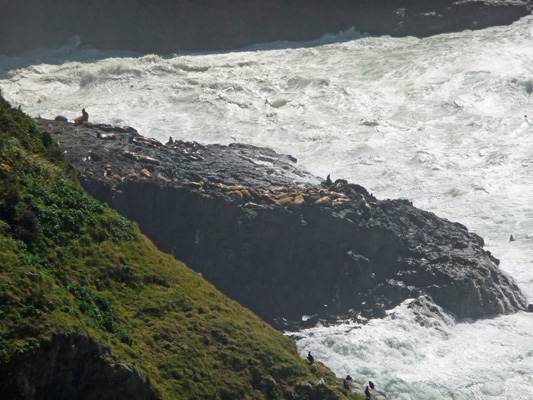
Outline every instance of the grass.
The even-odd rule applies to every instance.
[[[109,348],[117,361],[134,365],[146,375],[161,399],[305,399],[295,388],[296,383],[325,379],[331,390],[321,398],[335,399],[356,398],[342,388],[342,383],[322,365],[310,365],[299,357],[294,343],[238,304],[224,296],[200,276],[169,255],[159,252],[134,224],[86,194],[76,181],[76,171],[63,157],[57,144],[46,134],[38,130],[32,119],[12,107],[0,96],[0,376],[7,377],[20,361],[32,355],[57,333],[83,332]]]

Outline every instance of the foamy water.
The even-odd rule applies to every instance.
[[[533,18],[527,17],[510,26],[424,38],[369,37],[353,31],[307,43],[275,43],[222,54],[141,55],[125,52],[105,52],[83,47],[78,41],[12,58],[0,57],[0,88],[7,99],[31,115],[52,118],[60,114],[72,119],[85,107],[92,121],[135,126],[141,134],[167,141],[168,137],[207,143],[242,142],[265,146],[296,156],[302,167],[317,175],[344,178],[362,185],[379,198],[409,198],[416,206],[461,223],[485,238],[486,248],[501,260],[501,268],[512,275],[529,299],[533,299],[533,29]],[[348,374],[362,381],[370,379],[392,399],[533,399],[533,314],[521,313],[476,321],[447,322],[430,320],[430,328],[420,326],[406,306],[400,306],[389,317],[358,328],[352,324],[307,330],[298,344],[302,356],[309,350],[341,377]],[[508,242],[511,233],[517,241]]]

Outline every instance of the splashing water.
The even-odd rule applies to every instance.
[[[270,147],[297,157],[301,166],[314,174],[346,179],[361,184],[380,198],[409,198],[416,206],[464,224],[485,238],[489,250],[501,260],[501,267],[513,276],[529,299],[533,298],[533,74],[533,17],[527,17],[510,26],[435,36],[424,39],[410,38],[370,37],[351,31],[306,43],[277,42],[227,53],[205,54],[140,55],[129,52],[100,51],[85,47],[75,38],[65,45],[15,57],[0,57],[0,87],[4,96],[29,114],[52,118],[61,113],[71,120],[85,107],[92,121],[135,126],[141,134],[166,141],[169,135],[176,139],[225,144],[235,141]],[[533,314],[522,313],[479,320],[458,322],[426,316],[422,323],[405,304],[389,312],[389,317],[359,327],[352,323],[304,330],[298,346],[303,357],[310,350],[339,376],[349,374],[362,381],[371,380],[392,399],[533,399]],[[516,240],[509,243],[511,233]]]

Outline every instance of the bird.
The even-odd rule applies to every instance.
[[[369,381],[369,385],[371,389],[374,389],[375,387],[374,383],[371,381]]]
[[[367,385],[365,389],[365,394],[368,400],[369,398],[370,400],[371,395],[369,389],[369,388]]]
[[[307,358],[312,365],[314,362],[314,357],[312,356],[310,351],[309,350]]]

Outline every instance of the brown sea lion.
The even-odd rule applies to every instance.
[[[75,117],[74,123],[75,121],[75,125],[80,125],[84,122],[88,121],[89,116],[87,112],[86,112],[84,108],[82,110],[82,115],[76,118]]]

